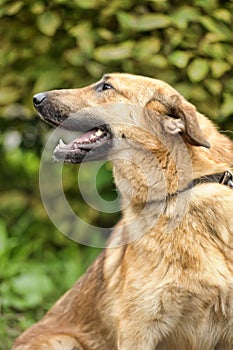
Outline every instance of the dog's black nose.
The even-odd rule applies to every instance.
[[[33,103],[35,107],[37,107],[46,99],[47,95],[47,93],[41,92],[43,93],[39,93],[33,96]]]

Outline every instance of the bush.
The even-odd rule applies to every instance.
[[[164,80],[171,84],[202,111],[224,128],[233,128],[232,116],[233,112],[232,96],[233,90],[232,66],[233,62],[233,37],[232,33],[233,11],[233,1],[205,0],[180,1],[130,0],[57,0],[13,1],[3,0],[0,10],[1,32],[0,65],[1,73],[0,100],[0,122],[1,126],[0,145],[1,156],[0,191],[0,207],[1,213],[0,230],[1,286],[2,324],[0,328],[3,350],[8,349],[14,337],[41,316],[56,298],[69,288],[99,252],[98,250],[80,246],[64,237],[49,221],[41,203],[38,182],[38,172],[44,141],[49,129],[36,118],[31,101],[34,93],[55,88],[72,88],[86,85],[100,78],[103,73],[114,71],[125,71],[136,74],[146,75]],[[114,224],[118,217],[100,214],[86,206],[74,190],[76,184],[73,166],[65,170],[67,196],[77,211],[87,212],[89,223],[103,222],[107,226]],[[104,181],[100,181],[100,189],[107,198],[112,197],[112,182],[108,164],[102,174]]]

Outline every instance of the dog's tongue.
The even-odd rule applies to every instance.
[[[90,143],[92,140],[97,139],[96,133],[98,132],[97,129],[92,129],[94,130],[91,130],[82,135],[73,141],[74,142],[81,144]],[[100,136],[102,133],[103,132],[100,132]]]
[[[60,141],[57,149],[64,150],[75,150],[79,148],[88,150],[91,149],[99,144],[101,140],[105,140],[107,136],[107,133],[99,129],[95,128],[87,132],[68,144],[64,144],[64,143],[61,139]]]
[[[89,149],[93,148],[93,145],[98,143],[106,134],[101,130],[96,128],[87,132],[73,141],[71,147],[71,149],[75,149],[78,147],[84,148],[85,149]]]

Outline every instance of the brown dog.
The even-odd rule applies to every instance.
[[[107,157],[113,160],[115,181],[122,195],[123,217],[116,227],[107,247],[86,273],[52,308],[43,319],[20,336],[13,345],[14,350],[169,350],[233,350],[233,194],[231,174],[225,172],[231,169],[233,162],[233,143],[219,132],[207,118],[202,115],[175,90],[164,82],[144,77],[116,73],[104,76],[99,82],[83,89],[53,91],[36,95],[34,99],[35,106],[42,118],[56,127],[72,115],[71,124],[87,133],[65,146],[62,142],[55,148],[54,159],[75,163]]]

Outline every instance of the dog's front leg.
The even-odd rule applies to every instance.
[[[131,349],[138,350],[154,350],[156,349],[159,342],[154,339],[151,339],[151,338],[141,334],[141,337],[140,335],[136,336],[133,338],[131,338],[131,335],[126,335],[122,337],[124,338],[123,340],[121,336],[118,340],[118,350],[133,350]]]
[[[118,350],[155,350],[161,340],[161,334],[155,330],[153,326],[152,327],[148,324],[144,324],[143,327],[139,328],[137,326],[133,320],[129,322],[125,321],[120,323],[120,328],[118,338]]]

